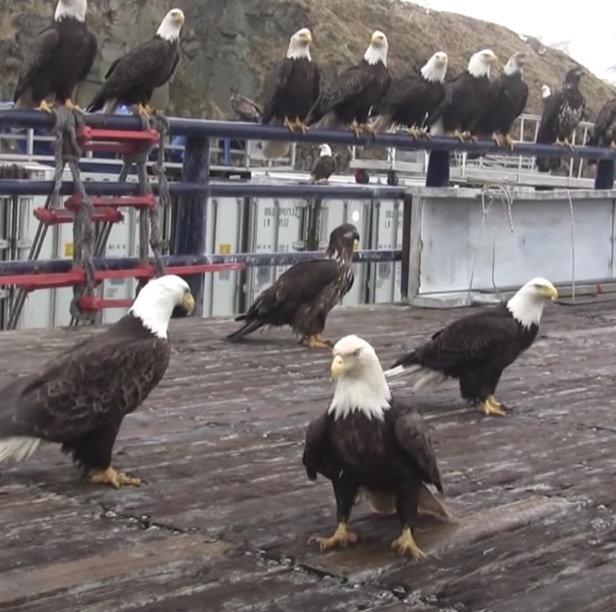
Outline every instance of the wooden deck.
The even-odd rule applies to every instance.
[[[462,404],[455,382],[414,398],[432,427],[449,508],[459,517],[457,525],[441,525],[424,518],[417,538],[430,556],[421,564],[399,558],[388,546],[399,530],[396,518],[372,516],[363,503],[354,510],[353,524],[365,541],[355,549],[321,554],[308,540],[311,534],[329,534],[335,525],[333,496],[328,482],[309,483],[300,464],[304,431],[308,420],[326,408],[331,389],[328,352],[311,352],[297,346],[288,331],[268,332],[241,345],[226,345],[221,338],[235,326],[230,321],[188,319],[172,322],[174,353],[166,378],[143,407],[126,420],[116,445],[115,464],[146,479],[145,486],[117,491],[83,482],[59,448],[47,445],[28,461],[0,472],[0,610],[113,612],[140,610],[151,612],[285,611],[400,611],[591,612],[616,609],[616,387],[616,313],[613,302],[589,306],[549,306],[539,340],[504,376],[498,392],[513,407],[510,417],[487,419]],[[357,333],[373,343],[385,366],[403,350],[464,311],[430,311],[397,307],[337,309],[328,322],[328,337]],[[5,379],[30,370],[90,330],[57,330],[0,333],[0,377]]]

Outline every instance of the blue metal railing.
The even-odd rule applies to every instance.
[[[244,181],[210,182],[209,153],[211,138],[250,140],[272,140],[349,145],[373,144],[407,150],[425,150],[431,152],[426,182],[427,187],[442,187],[448,184],[450,153],[464,151],[483,154],[508,151],[489,141],[463,143],[451,138],[434,138],[417,141],[404,134],[383,134],[373,139],[370,135],[358,139],[347,130],[312,130],[305,134],[289,132],[286,128],[266,126],[250,123],[176,118],[169,118],[170,135],[186,137],[182,182],[170,183],[171,193],[181,196],[174,249],[176,265],[189,265],[199,261],[203,263],[232,263],[243,257],[248,265],[287,265],[305,258],[315,258],[315,253],[204,255],[206,231],[205,224],[207,200],[209,196],[363,199],[402,199],[405,194],[405,188],[367,185],[348,186],[259,184]],[[593,158],[598,160],[596,189],[613,188],[616,151],[606,148],[580,146],[571,151],[562,147],[519,142],[514,153],[530,156]],[[0,110],[0,126],[53,129],[54,116],[43,112],[18,110]],[[123,115],[86,114],[85,123],[92,128],[122,130],[142,130],[142,124],[138,117]],[[45,195],[51,192],[52,183],[47,181],[13,180],[0,180],[0,195]],[[70,267],[70,262],[56,260],[47,262],[0,262],[0,274],[13,274],[28,271],[60,271]],[[117,196],[137,193],[136,184],[100,182],[86,182],[89,194]],[[400,251],[363,251],[357,254],[358,261],[397,261],[401,259]],[[114,260],[106,259],[95,262],[104,270],[108,265],[128,270],[137,263],[131,257]],[[203,286],[203,275],[195,275],[188,279],[195,294],[200,296]],[[62,194],[73,194],[72,183],[64,183]],[[407,226],[409,207],[405,206],[403,225]]]

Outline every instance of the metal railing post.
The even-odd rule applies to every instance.
[[[614,188],[615,168],[615,164],[614,160],[605,159],[603,160],[598,160],[596,172],[594,188],[598,190],[607,189],[605,190],[610,190]]]
[[[206,190],[194,195],[183,195],[180,199],[176,232],[174,254],[179,255],[189,255],[200,256],[204,255],[206,246],[206,221],[208,194]],[[183,166],[183,182],[204,186],[209,185],[210,165],[210,139],[188,137],[186,141]],[[195,298],[195,316],[203,317],[203,304],[204,274],[196,274],[185,277]]]
[[[425,183],[426,187],[445,187],[449,185],[450,162],[450,154],[448,151],[434,150],[430,151]]]

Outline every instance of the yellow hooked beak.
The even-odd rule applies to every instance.
[[[354,240],[353,246],[353,250],[355,251],[359,251],[360,249],[360,243],[358,240]]]
[[[331,365],[331,375],[334,381],[341,377],[344,373],[345,369],[345,365],[343,360],[341,356],[337,354],[334,358]]]
[[[172,12],[172,17],[175,22],[181,24],[183,24],[185,20],[185,17],[183,12],[179,10]]]
[[[541,293],[547,298],[554,300],[558,299],[559,295],[557,289],[552,285],[549,286],[544,288],[543,287]]]
[[[183,304],[183,307],[189,315],[192,313],[195,307],[195,301],[193,296],[190,292],[186,292],[184,296],[182,306]]]

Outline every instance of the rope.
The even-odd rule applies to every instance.
[[[499,199],[503,206],[503,211],[507,216],[509,224],[510,232],[514,233],[514,227],[512,210],[513,198],[512,192],[503,185],[497,184],[487,185],[483,186],[480,193],[481,198],[482,216],[479,234],[471,271],[467,296],[467,303],[470,304],[472,299],[472,289],[478,257],[481,247],[482,238],[487,217],[490,212],[495,201]],[[495,278],[496,242],[502,228],[502,223],[497,233],[495,234],[492,246],[492,255],[491,278],[492,284],[495,291],[500,297],[500,291],[496,283]]]
[[[79,321],[93,322],[94,318],[92,313],[82,313],[79,308],[79,300],[85,296],[93,296],[96,288],[95,281],[95,270],[93,257],[95,238],[94,225],[92,221],[92,203],[85,189],[80,175],[79,162],[82,152],[78,142],[77,130],[84,125],[83,117],[80,113],[71,111],[62,105],[53,110],[55,117],[54,131],[55,135],[54,147],[55,167],[53,180],[54,184],[49,205],[51,209],[58,208],[61,199],[60,192],[65,165],[69,167],[74,185],[74,193],[79,196],[80,205],[75,217],[73,228],[73,268],[84,268],[86,275],[86,284],[73,286],[73,299],[70,306],[70,311],[73,318]]]
[[[576,286],[575,277],[575,266],[576,262],[575,247],[575,227],[574,208],[570,191],[567,188],[566,192],[568,200],[570,212],[571,245],[571,284],[572,282],[571,291],[571,300],[575,301]]]

